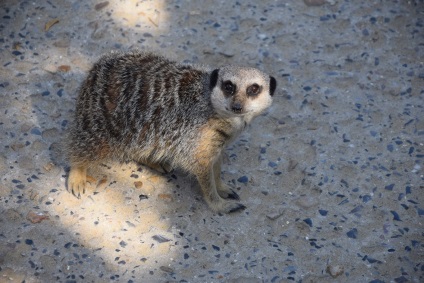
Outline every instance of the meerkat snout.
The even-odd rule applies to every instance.
[[[243,108],[241,104],[242,103],[236,102],[234,103],[233,103],[232,107],[232,111],[235,113],[242,113]]]

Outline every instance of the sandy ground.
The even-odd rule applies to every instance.
[[[424,1],[305,1],[319,4],[311,7],[303,1],[108,1],[22,1],[2,0],[0,6],[0,282],[391,282],[424,282],[424,190],[423,186],[424,128]],[[276,77],[279,84],[272,108],[254,122],[226,152],[222,178],[238,192],[247,210],[229,215],[213,214],[203,200],[194,177],[177,171],[162,175],[138,164],[107,164],[92,174],[90,192],[80,201],[66,191],[67,164],[63,160],[61,143],[72,118],[78,88],[90,66],[101,54],[114,49],[127,50],[135,48],[156,51],[175,60],[220,66],[226,64],[246,65],[260,68]]]

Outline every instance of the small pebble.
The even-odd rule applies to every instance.
[[[172,195],[163,193],[158,195],[158,199],[159,199],[166,202],[172,202],[173,200],[173,199]]]
[[[58,67],[58,71],[63,72],[69,72],[71,68],[69,65],[61,65]]]
[[[329,211],[320,209],[319,211],[320,215],[325,216],[329,213],[327,212]]]
[[[108,3],[110,2],[106,1],[104,2],[103,2],[96,4],[94,8],[95,8],[96,11],[98,11],[104,8],[110,4]]]
[[[321,6],[325,4],[326,2],[326,0],[304,0],[304,3],[308,6]]]
[[[365,195],[362,197],[362,201],[365,203],[366,203],[372,199],[373,198],[369,195]]]
[[[281,216],[283,215],[284,211],[284,210],[280,209],[282,210],[276,210],[269,212],[266,216],[267,218],[271,220],[275,220]]]
[[[309,225],[309,227],[312,227],[313,226],[313,222],[312,221],[310,218],[307,218],[303,220],[305,223]]]
[[[401,220],[400,219],[399,214],[395,211],[393,210],[391,210],[390,213],[393,214],[393,220],[400,221],[403,221]]]
[[[44,214],[40,212],[41,213],[36,213],[32,211],[29,211],[26,217],[30,222],[36,224],[34,223],[39,223],[43,221],[44,220],[49,219],[49,216]]]
[[[344,271],[344,267],[339,265],[328,265],[326,269],[326,272],[332,276],[334,278],[335,278],[341,275]]]
[[[139,196],[139,200],[149,199],[148,198],[148,196],[143,194],[140,194]]]
[[[392,191],[394,187],[395,184],[391,184],[386,186],[385,185],[385,190],[387,190]]]
[[[40,129],[38,128],[35,128],[31,129],[30,133],[34,135],[42,135],[42,133]]]
[[[171,240],[163,236],[159,235],[155,235],[151,237],[156,241],[160,243],[168,242],[171,241]]]
[[[269,166],[273,168],[277,167],[279,165],[276,163],[271,161],[268,163],[268,167]]]
[[[166,266],[160,266],[160,270],[161,270],[168,273],[172,273],[175,271],[171,268]]]
[[[143,185],[143,182],[139,181],[135,181],[137,182],[134,182],[134,185],[136,189],[140,189]]]
[[[212,245],[212,248],[217,251],[220,251],[220,248],[218,246]]]
[[[358,232],[356,228],[354,228],[352,229],[345,234],[350,238],[355,239],[357,238],[357,232]]]
[[[247,183],[248,181],[248,177],[247,176],[243,176],[237,179],[237,181],[241,183]]]
[[[319,202],[318,198],[311,196],[302,196],[294,203],[299,206],[306,209],[317,205],[319,204]]]

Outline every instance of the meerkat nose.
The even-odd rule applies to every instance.
[[[237,102],[238,103],[234,103],[232,106],[232,108],[233,112],[237,113],[241,113],[242,111],[242,106],[241,104]]]

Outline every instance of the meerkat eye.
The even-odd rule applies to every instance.
[[[258,94],[259,94],[259,93],[261,89],[261,88],[258,84],[254,84],[252,85],[247,88],[247,92],[248,96],[254,96]]]
[[[225,92],[230,95],[234,94],[235,90],[235,85],[230,81],[225,81],[223,84],[223,88],[224,92]]]

